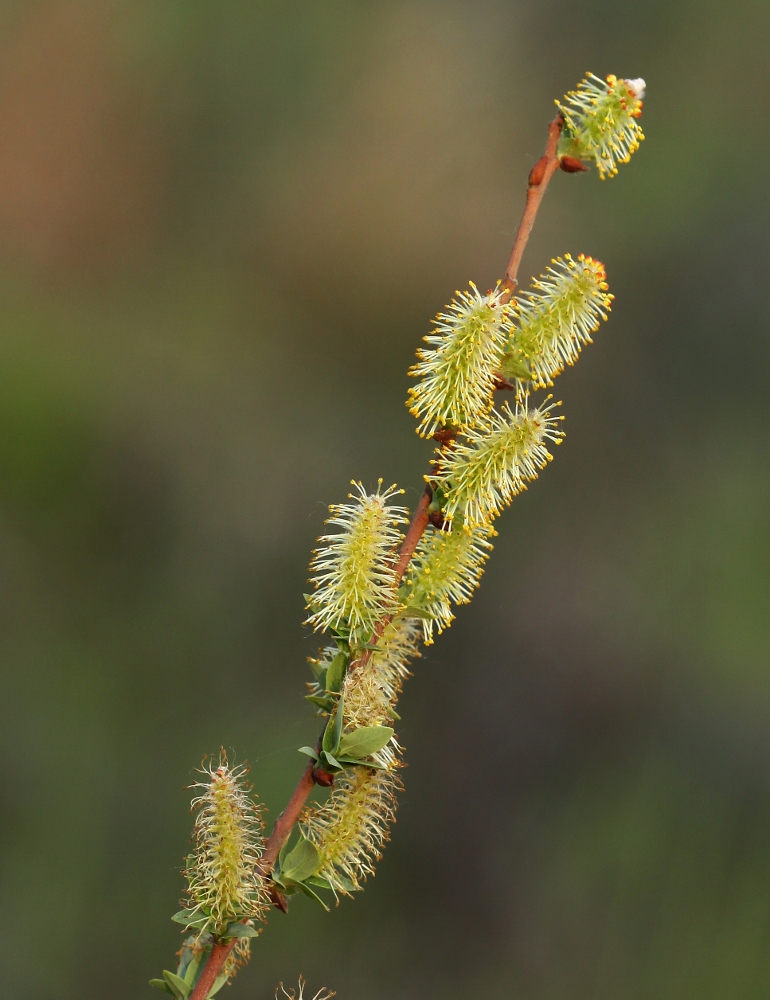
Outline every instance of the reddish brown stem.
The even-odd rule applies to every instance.
[[[233,939],[226,944],[215,942],[206,964],[191,995],[188,1000],[207,1000],[210,991],[223,968],[237,941]]]
[[[272,832],[267,840],[260,864],[262,870],[266,875],[271,871],[282,847],[288,838],[301,813],[307,799],[314,787],[313,770],[316,765],[314,759],[309,759],[287,805],[276,820]]]
[[[525,207],[502,284],[507,293],[508,299],[516,288],[519,267],[545,191],[553,175],[560,165],[556,151],[564,123],[563,117],[559,114],[548,126],[548,136],[544,154],[531,170],[529,177],[529,183]]]

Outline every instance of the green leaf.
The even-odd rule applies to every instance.
[[[435,620],[436,616],[425,609],[413,606],[410,606],[403,609],[394,616],[394,620],[405,618],[418,618],[422,619]]]
[[[330,714],[334,708],[334,699],[329,696],[310,695],[306,695],[305,699]]]
[[[392,719],[397,721],[401,721],[401,717],[392,707],[388,706],[386,709],[388,716]]]
[[[318,759],[318,755],[317,751],[313,748],[306,746],[298,748],[298,752],[305,754],[317,761]]]
[[[325,751],[324,754],[325,758],[328,763],[329,767],[333,769],[337,769],[342,770],[343,768],[339,761],[328,751]]]
[[[524,381],[532,380],[532,374],[526,364],[510,356],[503,359],[502,366],[504,370],[504,376],[509,379],[513,378],[517,378]]]
[[[337,869],[336,875],[338,881],[342,887],[346,891],[351,892],[355,891],[355,886],[353,882],[346,876]]]
[[[362,727],[342,737],[339,744],[339,753],[344,756],[359,759],[366,757],[383,749],[394,735],[394,730],[390,727],[379,725],[375,726]]]
[[[209,916],[199,910],[189,910],[183,909],[174,914],[170,919],[186,927],[200,927],[206,924],[209,920]]]
[[[222,972],[216,979],[208,995],[209,1000],[226,984],[229,978],[229,973]]]
[[[325,686],[326,690],[333,693],[339,693],[347,666],[347,656],[341,651],[339,651],[329,665],[326,674]]]
[[[171,988],[173,994],[181,1000],[185,1000],[191,991],[191,986],[183,979],[168,970],[163,970],[163,976],[167,983]]]
[[[164,991],[173,996],[175,996],[174,992],[168,984],[164,979],[152,979],[148,981],[150,985],[156,988]]]
[[[191,988],[195,981],[196,975],[200,965],[200,956],[192,959],[184,973],[184,980]]]
[[[304,893],[304,894],[318,903],[329,913],[329,908],[317,893],[314,892],[306,882],[297,883],[297,888]]]
[[[324,889],[331,890],[332,887],[330,882],[325,878],[316,874],[305,880],[305,884],[309,884]]]
[[[327,667],[321,662],[313,660],[309,660],[308,662],[311,672],[318,683],[321,683],[322,679],[325,675]]]
[[[335,718],[334,733],[334,745],[330,748],[335,754],[339,746],[342,733],[344,706],[344,699],[342,695],[340,695]]]
[[[300,837],[299,841],[292,851],[285,858],[282,870],[282,878],[286,881],[300,883],[314,874],[320,863],[320,855],[315,845],[304,837]]]
[[[325,751],[332,751],[335,745],[334,738],[334,719],[330,718],[327,723],[322,740],[322,749]]]
[[[259,930],[251,924],[237,923],[230,923],[227,927],[223,937],[228,938],[256,938],[259,934]]]
[[[349,757],[345,757],[343,758],[339,758],[339,764],[343,766],[360,766],[374,769],[387,770],[387,766],[371,760]]]

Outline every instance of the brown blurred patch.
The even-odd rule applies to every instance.
[[[287,133],[285,144],[278,143],[265,185],[268,195],[262,235],[269,250],[265,266],[301,278],[301,290],[317,305],[328,298],[338,316],[341,298],[349,309],[358,297],[372,295],[375,274],[381,289],[424,287],[427,277],[465,269],[472,260],[477,281],[495,259],[488,234],[499,229],[499,206],[507,192],[497,108],[493,98],[493,75],[482,56],[486,39],[468,20],[436,20],[436,8],[418,9],[406,5],[393,12],[389,8],[369,34],[375,41],[361,78],[329,116],[300,133]]]
[[[99,275],[139,250],[154,232],[165,173],[162,145],[146,109],[143,95],[129,88],[121,78],[115,51],[115,18],[106,4],[66,1],[32,4],[0,51],[0,253],[16,262],[21,262],[51,274],[91,273]]]

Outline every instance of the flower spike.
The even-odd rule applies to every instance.
[[[246,919],[262,920],[268,904],[264,880],[258,868],[263,849],[261,809],[254,801],[244,781],[247,769],[244,765],[230,769],[225,752],[220,750],[219,766],[205,766],[198,772],[206,779],[191,785],[201,793],[192,801],[192,808],[197,810],[194,829],[195,848],[185,872],[188,882],[187,896],[192,919],[197,915],[209,918],[204,924],[195,923],[201,934],[208,930],[215,934],[224,934],[228,924]]]
[[[362,888],[361,883],[374,872],[374,864],[380,859],[383,847],[389,838],[389,827],[395,820],[396,794],[402,786],[395,770],[373,770],[363,767],[357,767],[343,772],[338,778],[331,796],[321,805],[313,807],[300,822],[302,834],[316,846],[321,862],[316,874],[328,881],[335,894],[347,895]]]
[[[420,418],[418,433],[427,438],[444,426],[461,429],[475,426],[491,408],[495,379],[510,330],[512,307],[503,301],[504,291],[499,287],[482,295],[471,282],[469,291],[457,292],[457,297],[434,321],[435,333],[424,338],[428,344],[435,345],[433,350],[420,349],[417,353],[419,361],[408,373],[422,380],[409,390],[408,406],[413,415]]]
[[[439,634],[448,627],[454,618],[451,605],[469,603],[484,571],[484,566],[494,546],[488,539],[497,535],[492,526],[476,527],[465,531],[460,524],[454,524],[449,531],[435,530],[423,534],[410,564],[405,585],[406,594],[403,600],[407,605],[421,607],[434,616],[422,621],[425,645],[433,643],[433,627],[437,627]]]
[[[550,386],[554,377],[576,361],[583,346],[591,341],[591,335],[608,316],[613,298],[609,293],[604,266],[597,260],[581,254],[576,260],[566,253],[563,258],[555,259],[545,274],[533,282],[534,291],[524,292],[517,300],[517,326],[512,330],[506,355],[501,365],[501,374],[506,378],[519,380],[519,386],[531,380],[535,388]]]
[[[526,397],[513,413],[507,403],[503,405],[501,412],[494,411],[486,427],[468,433],[466,441],[458,443],[446,457],[439,479],[448,496],[445,514],[448,521],[460,514],[465,530],[485,526],[511,502],[552,458],[546,442],[560,443],[564,435],[557,427],[561,417],[551,415],[554,403],[529,410]]]
[[[403,492],[392,486],[383,492],[381,479],[376,492],[368,494],[360,483],[353,482],[358,494],[349,494],[352,504],[331,505],[328,523],[341,527],[340,533],[321,536],[310,567],[315,574],[311,581],[316,588],[310,602],[311,614],[305,622],[317,629],[363,628],[371,632],[379,619],[393,610],[396,604],[396,582],[392,554],[402,537],[397,525],[406,523],[407,509],[387,503],[393,496]]]
[[[606,81],[589,72],[574,91],[570,91],[564,98],[565,103],[555,101],[565,120],[565,126],[558,148],[559,156],[595,160],[601,179],[618,174],[618,163],[627,163],[645,137],[637,121],[641,115],[646,84],[642,79],[620,79],[613,75],[607,76]]]

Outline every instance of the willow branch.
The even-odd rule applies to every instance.
[[[237,939],[233,939],[226,943],[215,942],[206,964],[191,995],[188,1000],[207,1000],[210,991],[221,972],[235,945]]]
[[[564,124],[563,116],[559,113],[548,126],[548,136],[544,153],[529,173],[526,203],[502,284],[507,293],[506,300],[510,298],[516,287],[519,267],[544,194],[553,175],[559,166],[559,159],[557,155],[557,146]]]
[[[508,300],[516,287],[518,270],[544,194],[549,182],[559,165],[556,149],[564,122],[560,114],[548,126],[548,137],[544,154],[530,171],[526,203],[502,284]],[[288,839],[315,784],[313,776],[315,761],[309,760],[286,806],[276,820],[272,831],[266,842],[259,866],[266,877],[272,869],[281,849]],[[418,544],[430,521],[428,509],[432,500],[432,489],[428,485],[416,508],[411,522],[398,553],[394,569],[397,586],[401,581]],[[206,1000],[209,991],[227,961],[235,942],[224,944],[215,942],[207,962],[189,1000]],[[374,631],[370,645],[375,646],[393,617],[389,615],[381,619]],[[367,663],[373,652],[369,648],[351,663],[348,670],[359,669]],[[498,388],[508,388],[501,384]]]

